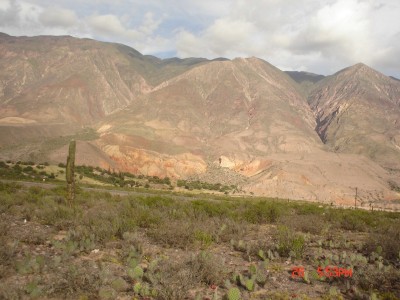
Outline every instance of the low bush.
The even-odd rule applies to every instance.
[[[192,246],[195,240],[195,230],[193,225],[191,222],[175,220],[173,221],[166,221],[162,224],[156,228],[152,228],[148,233],[155,243],[160,244],[167,247],[170,247],[186,249]]]
[[[188,295],[188,292],[200,283],[208,285],[215,284],[220,285],[225,277],[226,274],[224,264],[221,260],[206,252],[200,252],[200,253],[189,258],[184,258],[180,261],[162,260],[157,266],[150,276],[153,278],[153,285],[157,294],[156,299],[169,300],[186,299]]]
[[[364,249],[365,253],[369,255],[373,252],[377,252],[378,247],[381,247],[382,251],[382,256],[388,260],[393,262],[400,261],[400,231],[398,225],[393,225],[389,227],[385,233],[371,233],[368,238],[366,244],[365,242]]]
[[[203,215],[209,217],[229,217],[231,214],[231,210],[233,207],[232,203],[222,202],[214,203],[209,201],[203,200],[195,200],[191,202],[191,204],[192,208],[195,215],[195,216],[200,217]]]
[[[340,225],[342,229],[353,231],[365,231],[367,228],[366,223],[360,218],[359,217],[352,214],[348,214],[343,216],[340,222]]]
[[[4,276],[6,276],[6,266],[9,266],[15,254],[15,250],[13,246],[9,245],[8,240],[8,235],[9,229],[10,227],[8,223],[4,221],[0,221],[0,246],[1,244],[0,251],[0,279]]]
[[[0,181],[0,192],[4,192],[8,194],[14,194],[23,187],[19,184],[15,183],[7,183]]]
[[[78,267],[74,265],[70,265],[67,269],[61,269],[62,271],[58,274],[59,278],[55,278],[53,285],[49,291],[47,292],[48,296],[51,296],[55,298],[65,298],[65,296],[69,296],[66,298],[73,298],[77,299],[79,295],[84,295],[88,298],[98,299],[98,292],[101,286],[103,286],[103,281],[100,276],[100,273],[96,264],[89,261],[84,261],[82,265]]]
[[[226,273],[223,260],[220,259],[208,252],[202,251],[198,255],[192,256],[188,263],[190,269],[196,282],[200,282],[209,285],[221,285],[226,275]]]
[[[262,201],[255,203],[247,203],[243,215],[244,220],[250,223],[256,224],[271,223],[276,223],[282,214],[279,204],[272,202]]]
[[[321,233],[323,228],[328,224],[325,220],[322,215],[300,215],[295,214],[291,215],[288,215],[281,218],[279,223],[286,226],[295,231],[300,231],[306,233],[315,234],[317,235]]]
[[[47,206],[42,208],[37,214],[42,223],[48,225],[54,225],[57,229],[62,230],[68,229],[73,223],[76,219],[76,212],[71,208],[64,205],[56,205],[52,206]]]
[[[305,250],[305,240],[303,236],[295,233],[286,226],[279,226],[277,234],[277,250],[280,256],[285,257],[293,257],[298,259],[302,258]]]
[[[280,257],[303,258],[306,250],[309,256],[298,264],[316,265],[336,263],[354,264],[354,277],[350,279],[351,286],[374,289],[378,292],[393,290],[397,293],[399,253],[400,249],[400,214],[336,209],[306,203],[303,209],[299,203],[275,200],[229,198],[222,196],[191,195],[190,201],[180,201],[180,196],[172,193],[147,196],[114,196],[108,192],[99,193],[78,188],[73,207],[66,206],[64,186],[49,190],[36,187],[28,188],[0,182],[0,214],[13,220],[11,227],[5,221],[0,220],[0,265],[0,278],[9,278],[18,271],[14,285],[7,282],[15,292],[11,298],[23,298],[40,288],[42,292],[41,296],[54,299],[69,298],[130,297],[160,299],[183,299],[192,297],[196,293],[208,298],[211,294],[210,285],[233,284],[228,280],[235,271],[250,279],[248,271],[244,273],[242,268],[249,262],[258,262],[257,266],[273,273],[283,273],[287,266]],[[344,290],[344,279],[331,279],[317,283],[322,287],[329,284]],[[41,274],[41,281],[28,287],[32,277]],[[366,240],[363,250],[369,260],[359,254],[360,246]],[[254,294],[243,290],[244,296],[256,297],[259,289]],[[228,253],[230,240],[233,249],[242,253]],[[285,273],[276,275],[279,280],[291,276]],[[4,294],[4,286],[0,285],[0,299]],[[134,269],[141,270],[138,278],[134,273]],[[143,289],[139,294],[137,284],[142,285]],[[223,257],[231,261],[226,266]],[[17,234],[11,238],[10,229]],[[313,241],[307,249],[308,238]],[[56,233],[61,229],[67,233]],[[266,289],[275,284],[270,282]],[[206,249],[211,253],[199,251]]]

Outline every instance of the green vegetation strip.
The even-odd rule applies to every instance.
[[[0,279],[19,277],[0,285],[0,298],[77,298],[81,297],[113,299],[120,295],[146,299],[184,299],[190,290],[200,290],[199,297],[206,297],[210,286],[217,286],[216,297],[266,299],[255,296],[261,291],[268,292],[265,288],[271,281],[271,273],[281,277],[287,259],[298,265],[308,264],[310,269],[305,274],[303,284],[325,284],[337,287],[333,292],[346,291],[348,297],[369,297],[374,293],[381,296],[388,291],[400,292],[397,284],[400,273],[396,268],[400,262],[400,214],[391,212],[373,212],[358,210],[341,210],[313,203],[302,203],[271,199],[244,199],[207,195],[188,201],[181,201],[170,194],[114,196],[107,192],[86,191],[78,188],[73,207],[66,205],[66,190],[63,185],[50,190],[37,187],[26,188],[17,184],[0,182],[0,214],[15,221],[2,220],[0,225]],[[354,277],[346,281],[341,278],[318,278],[314,271],[320,266],[325,267],[330,265],[338,265],[354,269]],[[239,254],[244,265],[250,265],[248,270],[235,269],[211,252],[219,247],[227,247]],[[100,249],[109,249],[111,254],[92,264],[90,260],[78,258],[96,253]],[[170,258],[170,248],[187,254],[182,259]],[[49,239],[48,229],[64,233],[63,238]],[[20,222],[20,226],[10,230],[10,223]],[[361,236],[365,238],[352,240],[345,235]],[[14,231],[32,230],[23,236]],[[270,230],[267,236],[262,234],[264,230]],[[152,252],[152,246],[162,250]],[[143,244],[144,238],[149,244]]]

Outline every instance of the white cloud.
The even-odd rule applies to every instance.
[[[71,27],[76,26],[79,22],[78,18],[74,11],[72,11],[68,9],[53,7],[44,10],[39,16],[39,20],[44,26],[55,27],[63,27],[67,28]]]
[[[10,34],[23,35],[52,34],[68,34],[127,44],[146,54],[173,53],[181,57],[198,56],[212,58],[224,56],[229,58],[255,56],[262,58],[279,67],[290,69],[304,69],[325,74],[334,72],[343,67],[362,61],[390,75],[400,76],[400,64],[398,58],[400,54],[399,30],[400,26],[400,3],[396,0],[205,0],[173,0],[169,1],[153,0],[101,0],[97,1],[81,0],[58,0],[56,7],[53,0],[0,0],[0,30]]]
[[[119,37],[125,39],[135,39],[141,36],[140,32],[128,28],[123,25],[117,16],[109,14],[105,15],[101,15],[93,16],[87,18],[87,23],[94,34],[103,37]]]
[[[144,13],[142,22],[136,27],[130,26],[130,18],[128,15],[118,16],[109,14],[105,15],[95,15],[88,17],[85,21],[88,31],[95,37],[102,40],[112,41],[127,44],[146,54],[151,54],[161,52],[168,51],[174,47],[171,43],[170,39],[155,34],[155,32],[162,22],[162,18],[156,19],[155,18],[152,12]]]
[[[162,22],[162,19],[155,20],[153,13],[149,12],[148,12],[144,15],[144,19],[142,24],[139,29],[139,31],[143,32],[144,34],[149,35],[153,34],[154,32],[159,26]]]
[[[41,11],[41,7],[27,2],[14,0],[2,0],[0,3],[0,28],[4,27],[29,30],[32,25],[33,24],[37,23],[38,16]]]
[[[383,65],[388,65],[388,60],[394,64],[398,61],[394,53],[400,54],[396,49],[393,28],[400,29],[400,6],[396,1],[346,0],[289,0],[285,1],[273,0],[255,0],[251,2],[240,0],[236,0],[229,11],[219,17],[199,34],[195,35],[185,31],[184,35],[177,35],[177,53],[182,56],[190,56],[198,53],[198,49],[206,49],[205,53],[208,58],[225,55],[231,58],[235,56],[258,56],[276,65],[290,69],[306,69],[327,74],[335,72],[339,69],[361,61],[377,68],[389,69]]]
[[[369,35],[369,30],[370,24],[368,18],[370,7],[368,4],[352,0],[340,0],[330,5],[325,6],[319,9],[302,31],[301,30],[293,40],[290,48],[301,53],[312,52],[321,52],[325,58],[339,58],[350,61],[358,60],[363,61],[368,63],[372,45]]]
[[[9,26],[18,25],[19,19],[19,15],[21,8],[16,1],[1,1],[0,4],[0,25],[3,26]]]
[[[193,34],[183,29],[182,28],[177,35],[177,40],[176,44],[178,51],[178,55],[184,57],[192,57],[190,56],[202,57],[211,55],[210,51],[206,48],[204,44],[202,44],[202,41]]]
[[[211,57],[220,56],[231,56],[229,57],[240,55],[250,47],[254,49],[260,44],[256,39],[257,34],[257,30],[251,22],[244,20],[218,19],[214,23],[198,36],[184,30],[179,33],[177,37],[177,53],[181,56],[207,56]]]
[[[210,41],[212,50],[218,52],[217,54],[224,54],[228,48],[229,49],[236,47],[240,47],[241,44],[249,40],[253,35],[257,33],[256,29],[252,23],[246,20],[219,19],[209,27],[205,33],[204,38]]]

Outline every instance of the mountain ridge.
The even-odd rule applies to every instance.
[[[77,145],[82,154],[76,158],[80,164],[96,164],[106,169],[110,167],[139,174],[176,178],[194,178],[239,183],[246,192],[285,198],[331,201],[341,203],[352,201],[354,188],[359,187],[360,198],[364,201],[388,201],[397,197],[388,184],[394,175],[383,168],[388,168],[388,160],[381,159],[386,155],[390,159],[397,158],[396,145],[400,141],[397,110],[400,92],[396,81],[363,65],[356,65],[323,78],[314,74],[299,74],[309,82],[306,88],[294,79],[299,73],[284,72],[264,60],[255,57],[230,59],[174,58],[162,59],[142,54],[133,48],[119,44],[99,42],[94,40],[47,36],[43,37],[3,38],[0,42],[0,65],[4,71],[0,74],[0,157],[6,159],[40,159],[63,162],[66,151],[66,140],[89,130],[91,134]],[[379,121],[379,131],[357,124],[355,120],[342,118],[351,105],[362,101],[374,105],[376,114],[368,114],[369,122]],[[357,129],[356,135],[342,135],[343,128],[350,125]],[[363,115],[354,111],[357,120],[363,120]],[[368,138],[366,143],[357,138],[357,134]],[[352,174],[343,181],[344,173]]]
[[[400,168],[398,161],[400,157],[397,153],[396,145],[399,138],[400,106],[400,83],[363,64],[357,64],[327,77],[318,83],[309,95],[308,100],[317,118],[317,130],[325,144],[329,144],[335,151],[346,152],[353,151],[357,148],[356,153],[361,153],[382,164],[386,167],[393,166]],[[369,153],[373,147],[377,153]],[[368,148],[365,138],[370,139]],[[364,140],[359,137],[363,136]]]

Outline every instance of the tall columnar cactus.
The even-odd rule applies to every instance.
[[[76,143],[74,140],[70,142],[69,147],[69,153],[67,158],[66,171],[67,190],[68,194],[68,200],[70,205],[71,205],[74,199],[75,195],[75,184],[74,177],[75,157],[76,147]]]

